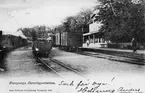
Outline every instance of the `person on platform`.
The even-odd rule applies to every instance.
[[[87,44],[87,48],[89,45],[89,40],[87,40],[86,42]]]
[[[137,40],[134,38],[132,38],[131,44],[132,42],[133,53],[137,52]]]

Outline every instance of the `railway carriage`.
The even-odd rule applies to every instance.
[[[37,38],[37,40],[33,41],[32,46],[32,48],[34,55],[39,56],[40,56],[44,55],[48,57],[49,53],[52,48],[53,41],[51,37],[47,38]]]
[[[61,49],[67,50],[70,51],[74,51],[78,50],[79,47],[82,47],[83,37],[81,32],[63,32],[61,33],[56,33],[55,36],[55,42],[56,46],[57,46]]]

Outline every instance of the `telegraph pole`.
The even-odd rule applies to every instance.
[[[1,42],[2,30],[0,30],[0,45],[1,43]]]

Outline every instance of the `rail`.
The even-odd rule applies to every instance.
[[[56,71],[54,71],[56,70],[51,67],[45,62],[40,58],[38,57],[37,59],[41,62],[51,70],[55,73],[60,77],[62,78],[62,76]]]
[[[62,66],[63,67],[67,68],[67,69],[72,71],[77,74],[83,77],[88,78],[82,73],[81,73],[73,68],[69,66],[68,66],[62,62],[55,59],[53,59],[51,58],[50,60]]]
[[[50,61],[64,68],[69,70],[69,71],[73,72],[78,75],[82,77],[87,79],[87,77],[82,73],[76,70],[75,69],[68,66],[62,62],[59,61],[55,59],[50,58]],[[41,62],[51,70],[59,76],[59,77],[64,78],[63,76],[58,73],[60,72],[58,72],[46,63],[45,61],[38,57],[38,60]]]

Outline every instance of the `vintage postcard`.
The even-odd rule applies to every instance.
[[[0,0],[0,87],[0,93],[145,93],[145,0]]]

